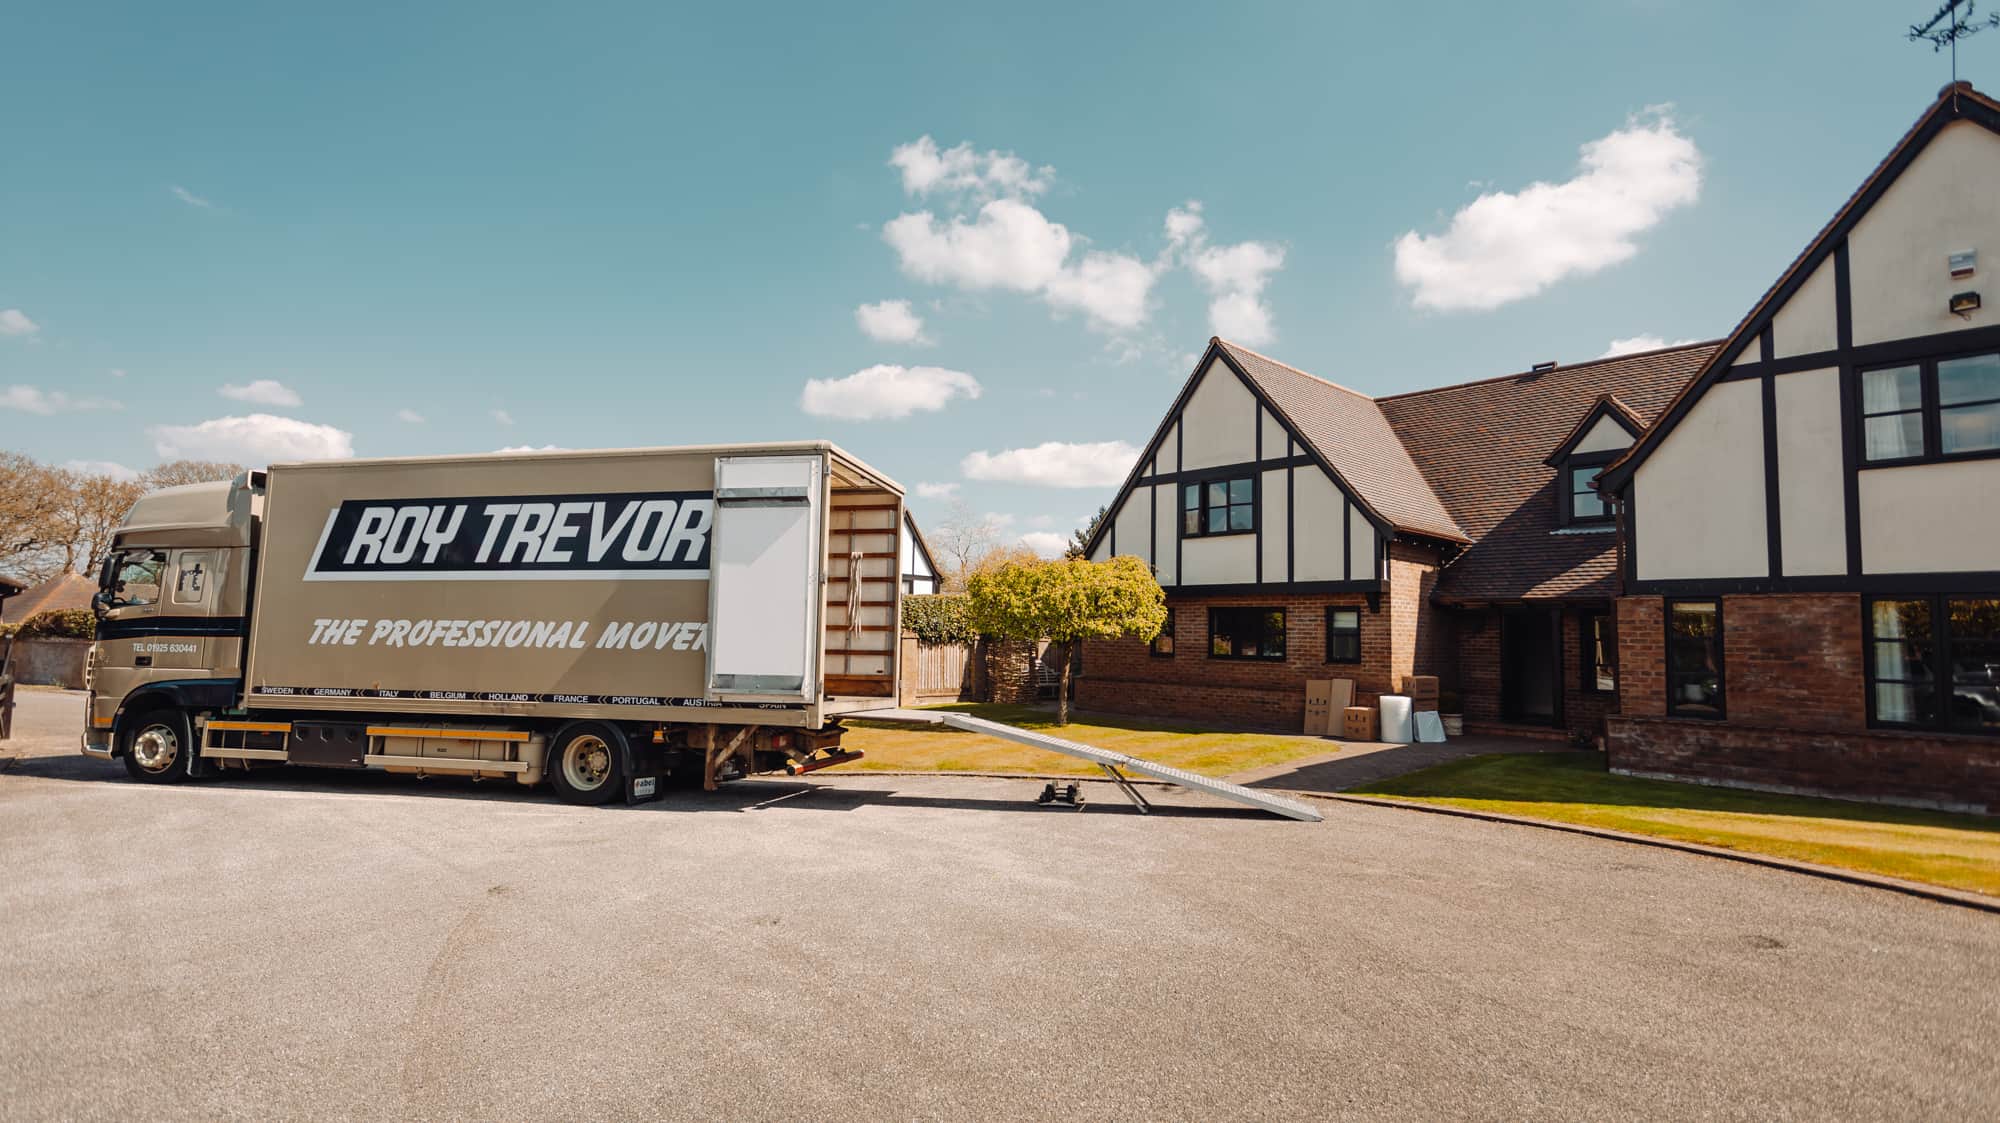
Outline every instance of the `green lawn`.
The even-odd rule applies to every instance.
[[[1633,832],[1829,865],[2000,896],[2000,819],[1915,810],[1837,800],[1778,795],[1617,776],[1605,772],[1602,757],[1593,753],[1482,755],[1357,788],[1356,794],[1385,796]]]
[[[1193,724],[1162,722],[1100,714],[1076,715],[1067,727],[1055,726],[1053,708],[984,704],[959,704],[936,708],[954,710],[1209,775],[1224,776],[1248,769],[1338,751],[1336,742],[1312,736],[1228,731]],[[954,729],[852,721],[842,747],[864,751],[866,758],[848,768],[867,770],[952,771],[1102,775],[1095,766],[1078,759]]]

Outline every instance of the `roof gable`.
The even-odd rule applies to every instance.
[[[1624,431],[1629,441],[1638,438],[1644,431],[1645,423],[1613,394],[1608,392],[1599,396],[1588,411],[1582,416],[1564,439],[1542,463],[1554,468],[1574,453],[1598,427],[1599,423],[1608,419]]]
[[[1455,543],[1470,541],[1445,509],[1374,399],[1217,337],[1210,348],[1228,363],[1379,527]]]
[[[1947,125],[1967,120],[2000,135],[2000,105],[1964,81],[1946,86],[1935,100],[1747,313],[1706,366],[1669,406],[1659,421],[1600,476],[1600,488],[1622,492],[1637,469],[1689,411],[1696,400],[1757,342],[1793,297],[1810,284],[1825,283],[1840,291],[1847,286],[1844,256],[1835,253],[1867,213]]]

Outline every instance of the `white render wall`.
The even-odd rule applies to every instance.
[[[1860,472],[1859,485],[1863,572],[1873,574],[2000,570],[2000,460],[1988,459],[1874,469]]]
[[[1633,439],[1623,426],[1608,415],[1600,418],[1573,449],[1573,453],[1585,453],[1614,450],[1621,450],[1630,446]]]
[[[1959,121],[1947,125],[1861,219],[1848,237],[1853,341],[1862,344],[2000,324],[2000,292],[1994,292],[1990,279],[2000,267],[2000,137],[1969,121]],[[1947,312],[1948,296],[1965,288],[1986,290],[1986,307],[1969,322]],[[1979,274],[1969,283],[1954,282],[1948,275],[1947,254],[1968,248],[1979,251]]]
[[[1761,384],[1755,379],[1714,383],[1638,469],[1632,487],[1637,520],[1636,571],[1639,580],[1767,576],[1769,570],[1765,515]]]
[[[1834,350],[1838,344],[1834,259],[1830,257],[1820,265],[1787,303],[1773,317],[1774,356],[1778,358]],[[1761,348],[1754,343],[1745,351],[1753,360],[1761,354]]]
[[[1786,575],[1802,577],[1847,572],[1847,496],[1841,484],[1843,470],[1840,454],[1840,372],[1837,368],[1779,375],[1774,389],[1778,412],[1778,520],[1781,548],[1780,562]]]
[[[1259,404],[1240,378],[1218,358],[1208,365],[1180,417],[1183,470],[1255,461]]]

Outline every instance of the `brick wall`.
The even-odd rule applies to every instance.
[[[1431,602],[1440,566],[1436,550],[1393,539],[1389,547],[1388,580],[1384,604],[1390,615],[1390,673],[1392,682],[1409,673],[1438,674],[1442,641],[1440,613]]]
[[[1456,650],[1456,674],[1449,680],[1460,698],[1468,725],[1484,731],[1526,731],[1523,727],[1506,725],[1502,701],[1501,614],[1500,610],[1459,610],[1450,614],[1452,645]],[[1583,657],[1582,608],[1563,608],[1561,624],[1562,648],[1559,661],[1563,694],[1563,724],[1554,735],[1575,734],[1593,738],[1601,734],[1603,718],[1618,711],[1618,695],[1587,690],[1582,669]]]
[[[1724,669],[1727,713],[1729,721],[1817,730],[1866,729],[1866,711],[1861,610],[1859,594],[1794,594],[1723,597]]]
[[[1603,734],[1605,718],[1618,711],[1619,696],[1614,692],[1597,692],[1592,682],[1587,682],[1584,670],[1586,638],[1583,626],[1587,610],[1571,609],[1564,611],[1562,623],[1563,648],[1561,661],[1564,687],[1564,727],[1569,733],[1594,740]]]
[[[1826,731],[1695,719],[1610,717],[1608,762],[1613,771],[1688,779],[1721,785],[1828,795],[1986,813],[2000,812],[2000,746],[1990,738],[1887,731]]]
[[[1867,729],[1861,609],[1857,594],[1761,594],[1723,597],[1725,721],[1666,717],[1663,597],[1628,597],[1619,599],[1621,713],[1607,719],[1609,764],[1614,770],[1721,784],[2000,812],[2000,742],[1986,737]]]
[[[1619,713],[1628,716],[1664,716],[1666,684],[1664,665],[1664,635],[1663,600],[1659,597],[1621,597],[1616,603],[1619,656]]]
[[[1355,679],[1357,693],[1377,694],[1389,691],[1391,671],[1391,606],[1386,597],[1379,612],[1371,612],[1361,594],[1283,595],[1193,595],[1170,592],[1168,607],[1176,626],[1176,653],[1171,659],[1152,656],[1147,643],[1131,639],[1085,641],[1083,674],[1076,684],[1078,708],[1112,712],[1179,717],[1277,729],[1301,729],[1304,710],[1304,683],[1311,678]],[[1282,607],[1286,610],[1287,654],[1283,662],[1208,658],[1210,607]],[[1331,604],[1360,611],[1362,659],[1360,664],[1325,663],[1325,608]]]

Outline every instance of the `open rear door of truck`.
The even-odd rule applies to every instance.
[[[15,637],[9,636],[4,641],[4,648],[0,648],[0,740],[10,739],[15,700],[15,685],[11,667],[11,660]]]
[[[724,456],[716,459],[715,516],[710,540],[711,554],[707,698],[713,701],[811,703],[818,693],[819,617],[825,484],[823,459],[816,456]]]

